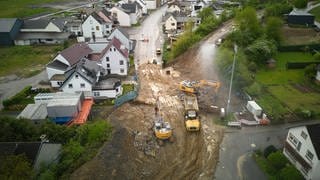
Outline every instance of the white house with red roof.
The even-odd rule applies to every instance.
[[[112,14],[104,10],[102,10],[98,12],[94,12],[88,16],[82,24],[83,37],[88,38],[93,38],[91,39],[107,37],[111,32],[112,31],[113,21],[110,16]]]

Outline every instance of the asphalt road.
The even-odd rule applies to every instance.
[[[156,49],[158,48],[162,48],[162,45],[164,41],[163,38],[162,27],[161,20],[162,22],[162,17],[167,9],[166,5],[156,10],[149,15],[141,24],[138,28],[134,28],[128,31],[131,37],[132,38],[137,40],[134,57],[135,61],[136,69],[141,64],[152,62],[153,59],[156,59],[159,64],[161,63],[161,58],[160,56],[156,56]]]
[[[23,88],[29,85],[34,86],[32,85],[37,85],[40,81],[44,80],[44,81],[48,80],[47,75],[45,70],[40,73],[39,74],[29,78],[25,78],[17,80],[15,80],[3,83],[0,84],[0,109],[4,108],[3,107],[2,104],[3,100],[7,99],[21,91]]]

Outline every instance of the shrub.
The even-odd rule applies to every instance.
[[[320,60],[320,52],[318,52],[313,55],[314,60]]]
[[[309,110],[300,108],[299,108],[295,110],[296,115],[297,115],[301,118],[307,120],[312,118],[313,114],[313,112]]]
[[[300,172],[292,165],[290,164],[285,167],[280,171],[280,175],[279,175],[281,180],[302,180],[304,179]]]
[[[265,154],[263,154],[266,159],[271,153],[277,152],[276,151],[278,150],[274,147],[276,146],[271,145],[269,146],[266,148],[265,147],[264,153]]]
[[[281,151],[276,151],[278,152],[271,153],[267,158],[270,164],[277,170],[284,168],[285,166],[288,162],[287,158],[285,157]]]
[[[31,87],[32,86],[28,86],[14,96],[10,98],[5,100],[2,102],[5,109],[8,110],[20,110],[21,107],[23,109],[26,104],[33,102],[33,99],[30,97],[28,97],[32,94]],[[19,107],[17,108],[19,109],[14,109],[13,107]],[[23,105],[21,106],[16,106],[18,105]],[[11,107],[9,106],[13,106]]]
[[[307,6],[308,0],[294,0],[294,2],[293,2],[295,7],[299,9],[304,8]]]

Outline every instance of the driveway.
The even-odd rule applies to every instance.
[[[2,101],[13,96],[19,92],[25,87],[29,85],[33,86],[34,85],[38,84],[41,80],[48,81],[46,72],[45,70],[40,73],[39,74],[29,78],[27,78],[11,81],[3,83],[0,84],[0,110],[3,108]]]

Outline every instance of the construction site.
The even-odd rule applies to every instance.
[[[227,87],[223,82],[219,82],[219,77],[214,68],[212,56],[203,57],[204,52],[213,50],[205,48],[214,44],[215,37],[213,36],[178,58],[171,66],[164,68],[155,64],[141,64],[138,69],[139,85],[139,95],[134,101],[126,103],[115,109],[110,115],[106,111],[103,117],[111,121],[115,129],[113,138],[102,147],[95,158],[82,166],[72,174],[72,179],[195,179],[213,179],[219,155],[219,145],[223,139],[224,127],[213,122],[221,119],[222,115],[221,109],[226,105],[227,93]],[[191,102],[193,110],[188,117],[186,97],[193,98]],[[231,105],[236,105],[238,100],[234,97]],[[193,87],[196,92],[190,92],[188,86]]]

